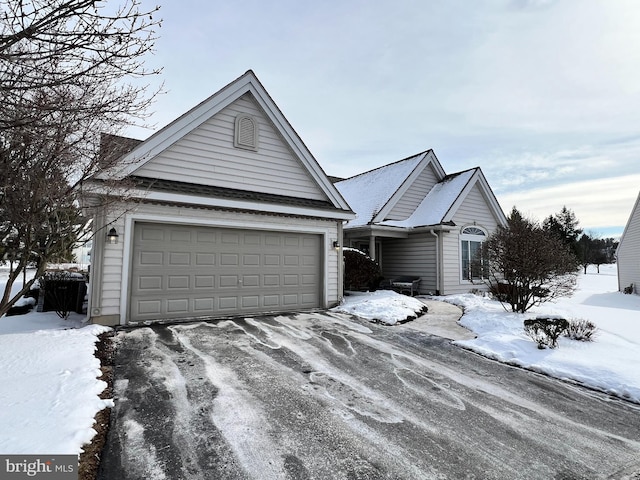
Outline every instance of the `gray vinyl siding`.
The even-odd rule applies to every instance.
[[[453,219],[457,229],[443,235],[443,295],[466,293],[474,289],[487,290],[486,284],[480,282],[476,283],[461,280],[460,237],[460,229],[469,225],[475,224],[487,230],[489,235],[497,229],[498,221],[493,214],[478,186],[474,186],[458,209]]]
[[[175,222],[196,225],[210,225],[212,221],[219,226],[231,226],[235,228],[254,228],[269,229],[272,224],[274,230],[280,230],[284,223],[290,231],[310,232],[323,235],[329,244],[338,237],[338,225],[336,221],[317,219],[295,218],[285,218],[275,215],[263,215],[252,213],[221,211],[175,206],[170,206],[151,204],[139,204],[127,214],[135,217],[144,217],[163,218],[162,222]],[[92,311],[99,308],[99,313],[92,313],[92,317],[120,315],[122,282],[130,277],[130,265],[124,265],[125,246],[130,246],[132,233],[126,229],[126,223],[123,216],[113,224],[120,235],[118,245],[105,244],[104,249],[104,259],[101,277],[94,285],[101,290],[93,298]],[[343,294],[338,290],[339,282],[338,252],[334,248],[323,245],[322,250],[325,260],[322,269],[323,280],[327,285],[324,306],[328,307],[337,304]]]
[[[427,233],[413,234],[404,239],[385,239],[382,246],[382,264],[383,274],[386,279],[392,279],[399,276],[421,276],[420,293],[424,294],[435,293],[437,289],[436,284],[436,244],[435,237]]]
[[[385,218],[385,220],[404,220],[410,216],[428,193],[438,181],[432,166],[431,162],[420,174]]]
[[[618,249],[618,257],[617,261],[618,267],[619,288],[623,291],[627,287],[633,284],[635,293],[640,293],[640,197],[636,203],[625,230]]]
[[[114,245],[106,243],[103,250],[103,258],[102,277],[101,281],[96,283],[102,286],[101,293],[100,305],[103,315],[113,313],[119,313],[120,300],[121,292],[120,294],[123,272],[122,268],[123,260],[123,254],[122,233],[124,230],[124,220],[121,218],[109,225],[109,228],[115,227],[120,236],[118,244]],[[103,231],[102,235],[107,235]]]
[[[149,161],[133,173],[139,176],[253,191],[312,199],[327,200],[326,196],[302,164],[296,157],[258,105],[251,94],[247,93]],[[235,116],[242,113],[252,115],[258,125],[258,147],[256,151],[234,147]]]

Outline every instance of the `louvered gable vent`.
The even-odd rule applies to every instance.
[[[236,116],[235,125],[234,146],[238,148],[257,150],[258,142],[258,128],[257,123],[254,118],[248,115],[243,114]]]

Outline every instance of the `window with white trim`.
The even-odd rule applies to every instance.
[[[462,280],[470,281],[475,280],[481,280],[486,277],[485,265],[482,258],[478,258],[482,244],[487,238],[487,232],[482,228],[474,225],[465,227],[461,231],[460,235],[461,249],[461,276]]]
[[[234,147],[257,151],[258,145],[258,125],[256,121],[252,116],[245,114],[240,114],[235,118]]]

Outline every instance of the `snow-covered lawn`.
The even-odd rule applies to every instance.
[[[101,374],[99,361],[94,355],[98,335],[109,329],[96,325],[82,326],[83,316],[72,314],[68,320],[62,320],[54,312],[38,313],[33,312],[25,315],[0,318],[0,453],[5,454],[79,454],[82,450],[82,445],[89,442],[96,433],[93,429],[94,417],[97,412],[112,404],[112,400],[101,400],[98,395],[106,388],[106,383],[97,379]],[[0,273],[0,288],[4,289],[7,278]]]
[[[499,360],[581,383],[640,403],[640,296],[617,293],[616,266],[602,266],[600,275],[592,271],[579,277],[579,289],[574,296],[539,308],[524,316],[506,312],[499,303],[474,295],[448,296],[444,300],[463,306],[466,311],[460,322],[479,336],[474,340],[456,342],[461,346]],[[97,335],[109,329],[99,326],[83,325],[79,314],[64,322],[52,312],[0,318],[0,452],[6,454],[77,454],[94,435],[93,424],[95,413],[113,403],[109,400],[100,400],[99,395],[107,385],[96,378],[101,375],[99,362],[94,356]],[[600,331],[593,342],[579,342],[561,337],[558,350],[539,350],[534,342],[524,334],[522,319],[540,314],[556,314],[590,320],[598,325]],[[419,300],[388,291],[352,295],[336,310],[392,325],[418,313],[423,306]],[[0,275],[0,288],[4,281]]]
[[[623,398],[640,403],[640,312],[640,296],[623,294],[617,291],[617,273],[615,265],[602,265],[599,275],[594,267],[589,267],[586,275],[581,274],[578,279],[578,289],[573,297],[560,299],[555,303],[544,304],[523,315],[506,312],[498,302],[472,295],[446,296],[447,301],[462,306],[466,311],[459,323],[478,334],[477,339],[455,342],[459,345],[494,359],[548,374],[554,377],[578,382]],[[539,350],[534,342],[523,331],[523,319],[548,314],[562,316],[567,319],[582,319],[589,320],[597,325],[598,331],[593,342],[581,342],[560,337],[558,349]]]
[[[575,381],[588,386],[636,402],[640,404],[640,299],[639,295],[625,295],[617,291],[617,271],[615,265],[602,265],[598,274],[595,268],[590,266],[586,275],[580,274],[578,278],[578,288],[573,297],[560,299],[554,303],[544,304],[523,315],[505,311],[499,302],[471,294],[447,296],[440,299],[463,307],[465,312],[459,323],[476,334],[477,339],[454,342],[463,347],[497,360],[547,374],[564,380]],[[533,340],[524,333],[523,324],[524,318],[533,318],[542,315],[558,315],[568,319],[580,319],[589,320],[597,325],[598,329],[594,342],[581,342],[560,337],[558,349],[539,350]],[[417,299],[386,291],[346,296],[345,303],[335,310],[390,324],[394,324],[420,308]]]

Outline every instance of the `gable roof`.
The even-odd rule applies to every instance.
[[[245,94],[250,93],[287,145],[334,207],[350,213],[350,207],[328,178],[318,163],[257,78],[253,71],[249,70],[243,75],[226,86],[136,146],[129,152],[124,154],[116,166],[96,176],[97,179],[121,179],[133,175],[148,162],[198,127]]]
[[[410,186],[413,181],[429,164],[433,164],[434,168],[442,178],[445,173],[432,150],[428,150],[404,159],[363,173],[336,183],[335,186],[348,202],[357,217],[347,223],[348,227],[364,226],[375,222],[377,217],[384,216]]]
[[[455,210],[453,207],[470,185],[474,176],[479,171],[479,167],[473,169],[448,175],[440,182],[434,186],[424,198],[413,213],[407,219],[399,221],[392,220],[380,222],[381,225],[413,228],[423,226],[437,225],[450,222]]]
[[[392,164],[364,173],[341,182],[335,183],[338,189],[348,201],[357,215],[356,219],[349,221],[345,227],[347,229],[371,225],[376,225],[411,229],[419,227],[450,224],[457,210],[471,190],[476,186],[480,189],[496,219],[501,225],[506,225],[506,218],[484,175],[479,167],[447,175],[446,176],[434,153],[430,150]],[[409,217],[403,220],[385,220],[386,215],[400,199],[420,173],[428,165],[432,165],[440,179],[425,196]]]

